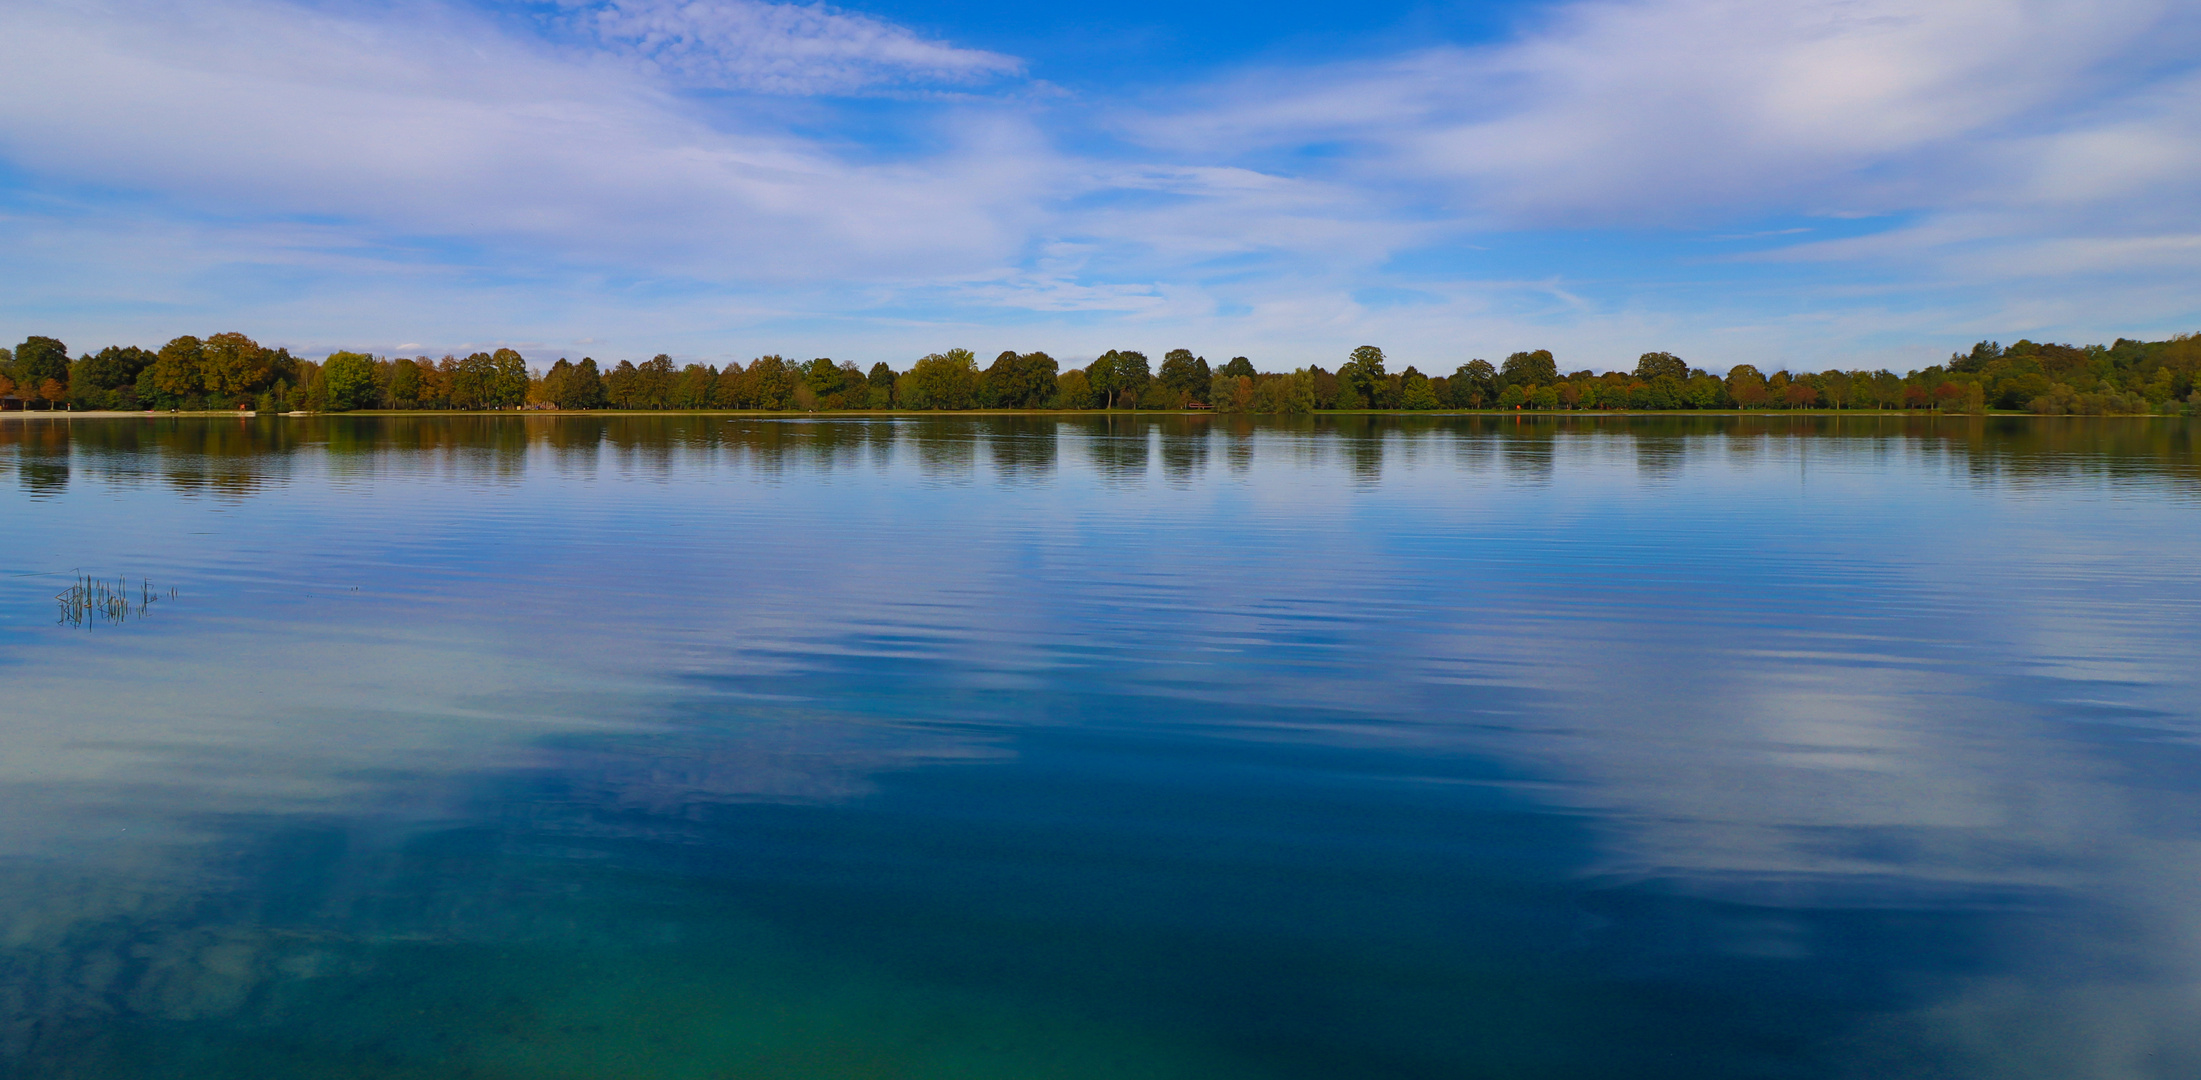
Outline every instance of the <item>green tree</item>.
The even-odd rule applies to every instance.
[[[1258,380],[1255,386],[1251,408],[1254,412],[1268,414],[1302,414],[1312,412],[1317,406],[1317,387],[1313,373],[1307,369],[1298,369],[1291,373]]]
[[[391,362],[389,375],[385,390],[389,406],[396,409],[418,409],[422,403],[423,378],[421,368],[408,358],[400,357]]]
[[[1669,373],[1663,373],[1643,383],[1638,404],[1642,407],[1659,410],[1669,410],[1679,408],[1684,400],[1685,386],[1682,379]]]
[[[1495,402],[1498,393],[1496,384],[1497,372],[1488,361],[1477,358],[1459,366],[1449,381],[1452,406],[1479,409]]]
[[[561,357],[551,365],[544,375],[538,388],[541,400],[557,408],[566,408],[564,402],[569,392],[567,388],[575,366],[565,358]],[[396,384],[394,374],[391,383],[393,397]]]
[[[1426,410],[1439,408],[1441,404],[1437,397],[1429,379],[1410,366],[1401,376],[1401,407],[1411,410]]]
[[[1354,409],[1380,406],[1387,375],[1385,368],[1386,359],[1381,349],[1371,345],[1355,347],[1337,374],[1340,385],[1339,409]]]
[[[1894,409],[1903,407],[1906,388],[1902,379],[1891,372],[1884,370],[1874,373],[1872,382],[1874,403],[1879,407],[1885,409]]]
[[[369,355],[353,352],[335,352],[323,361],[320,372],[326,409],[333,411],[347,411],[374,405],[374,361]]]
[[[1018,354],[1013,350],[1005,350],[998,354],[994,362],[980,372],[977,399],[982,408],[1015,407],[1007,403],[1017,396],[1019,378],[1017,370]]]
[[[1311,365],[1304,369],[1309,378],[1309,382],[1314,395],[1317,409],[1335,409],[1340,383],[1336,376],[1317,365]]]
[[[1533,351],[1517,352],[1509,355],[1500,369],[1499,377],[1505,384],[1522,386],[1543,385],[1557,382],[1558,376],[1555,359],[1550,350],[1541,349]]]
[[[752,361],[747,372],[750,400],[746,407],[774,411],[785,411],[795,404],[794,390],[797,379],[796,371],[777,354],[767,354]]]
[[[756,407],[751,373],[739,362],[730,362],[721,370],[714,396],[714,406],[724,409],[748,409]]]
[[[1217,374],[1212,378],[1205,399],[1206,403],[1218,411],[1225,412],[1243,412],[1252,410],[1256,383],[1256,377]]]
[[[1372,345],[1365,345],[1354,348],[1348,357],[1348,364],[1356,366],[1363,371],[1366,376],[1372,378],[1380,378],[1385,376],[1386,357],[1381,349]]]
[[[693,410],[710,408],[712,403],[718,379],[718,372],[712,367],[702,364],[689,364],[684,367],[676,378],[670,404],[673,408]]]
[[[1053,407],[1065,409],[1084,409],[1092,407],[1094,400],[1094,391],[1085,370],[1071,369],[1058,374],[1055,395],[1052,401]]]
[[[155,354],[138,347],[110,346],[95,354],[81,358],[70,366],[68,381],[71,399],[78,407],[97,409],[135,408],[137,404],[136,386],[139,376],[154,362]]]
[[[530,377],[526,362],[521,353],[509,348],[501,348],[492,353],[491,360],[494,371],[487,400],[488,407],[501,409],[518,407],[527,401]]]
[[[638,373],[631,361],[621,360],[611,371],[602,375],[603,386],[609,406],[618,409],[631,409],[641,407],[635,403],[639,400]]]
[[[1220,374],[1236,378],[1256,378],[1258,374],[1250,360],[1242,355],[1231,359],[1221,370]]]
[[[975,357],[969,350],[958,348],[926,356],[917,361],[902,382],[900,393],[906,407],[920,409],[969,409],[977,405],[978,371]]]
[[[205,340],[201,357],[201,384],[206,392],[232,402],[243,399],[271,384],[276,376],[278,367],[275,351],[266,349],[242,333],[229,332],[212,335]]]
[[[1968,354],[1952,353],[1947,369],[1952,372],[1973,373],[1981,371],[1994,361],[2005,355],[1998,343],[1986,341],[1977,342]],[[2033,344],[2022,340],[2012,347],[2013,351]]]
[[[1115,373],[1116,393],[1126,397],[1135,409],[1141,395],[1146,392],[1153,380],[1148,359],[1143,353],[1135,351],[1116,351]]]
[[[1997,407],[2008,409],[2028,408],[2035,399],[2049,395],[2053,384],[2052,380],[2040,372],[2024,372],[2002,380],[1995,389],[1994,402]],[[2169,379],[2164,379],[2164,391],[2168,390]],[[2159,400],[2169,394],[2151,395]]]
[[[563,394],[555,403],[562,409],[596,409],[605,407],[609,400],[598,365],[592,358],[585,358],[572,368],[565,380]]]
[[[1727,376],[1725,387],[1729,398],[1742,408],[1752,408],[1765,406],[1771,396],[1766,378],[1752,364],[1741,364],[1733,366]]]
[[[891,409],[894,405],[894,367],[887,367],[887,361],[878,361],[863,377],[863,408],[868,409]]]
[[[25,399],[43,399],[50,403],[66,399],[70,365],[67,347],[58,339],[42,336],[31,336],[15,349],[12,366],[13,378]]]
[[[630,395],[632,408],[663,409],[669,405],[676,377],[674,366],[667,354],[658,354],[633,369],[635,374]]]
[[[1854,382],[1849,374],[1838,370],[1831,370],[1822,374],[1816,382],[1820,394],[1829,405],[1838,410],[1848,406],[1853,399]]]
[[[1005,350],[982,376],[980,401],[989,407],[1027,409],[1046,407],[1055,394],[1059,363],[1043,351],[1021,354]]]
[[[1120,354],[1115,350],[1109,350],[1094,360],[1085,370],[1089,387],[1102,408],[1113,408],[1116,394],[1120,388],[1118,379],[1117,362]]]
[[[833,408],[860,409],[868,407],[868,383],[865,373],[852,362],[844,361],[838,366],[841,373],[841,389],[835,397]]]
[[[1179,348],[1166,353],[1156,380],[1163,388],[1187,399],[1197,399],[1205,395],[1212,378],[1210,367],[1203,357],[1197,357],[1190,350]]]
[[[200,362],[205,344],[197,337],[186,335],[173,339],[159,350],[152,369],[154,385],[160,393],[173,400],[172,405],[179,405],[204,392]]]
[[[888,409],[894,406],[893,393],[897,377],[892,368],[881,360],[875,363],[869,371],[866,379],[868,386],[868,407],[874,409]]]
[[[846,376],[842,368],[831,358],[820,357],[813,360],[801,368],[803,382],[810,391],[815,403],[821,407],[832,408],[845,404],[845,392]]]
[[[1647,352],[1640,356],[1634,372],[1637,378],[1647,383],[1661,376],[1671,377],[1678,383],[1688,377],[1689,369],[1687,363],[1668,352]]]
[[[453,371],[450,389],[450,403],[453,408],[471,410],[493,408],[498,373],[491,353],[475,352],[457,363]]]

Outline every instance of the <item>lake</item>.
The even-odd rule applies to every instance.
[[[1292,422],[1124,414],[1113,418],[403,417],[0,420],[0,1075],[28,1077],[2191,1077],[2201,1072],[2201,471],[2194,420],[1989,417],[1314,418]]]

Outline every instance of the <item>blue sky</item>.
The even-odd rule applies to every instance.
[[[2090,341],[2201,330],[2201,13],[2167,0],[2092,3],[1658,0],[1588,3],[952,4],[905,0],[836,8],[742,0],[547,0],[541,3],[12,0],[0,21],[0,338],[52,333],[79,349],[233,329],[313,355],[334,348],[432,354],[511,344],[531,357],[743,359],[767,352],[896,364],[944,348],[1045,350],[1074,363],[1112,347],[1252,356],[1265,370],[1336,361],[1365,341],[1426,370],[1548,346],[1568,369],[1626,367],[1643,350],[1672,350],[1702,366],[1924,366],[1979,338]]]

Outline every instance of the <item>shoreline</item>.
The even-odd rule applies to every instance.
[[[1820,409],[1778,410],[1317,410],[1307,413],[1228,413],[1211,410],[1025,410],[1003,409],[943,410],[841,410],[833,411],[678,409],[652,410],[594,410],[510,409],[506,410],[354,410],[346,412],[260,412],[244,410],[148,411],[90,410],[17,410],[0,412],[0,421],[152,419],[174,418],[301,419],[328,417],[579,417],[716,416],[771,419],[899,419],[968,416],[1095,417],[1181,416],[1224,417],[1514,417],[1518,419],[1585,419],[1655,417],[1739,417],[1743,418],[1848,417],[1902,417],[1928,419],[1970,419],[2021,417],[2049,419],[2113,415],[2120,418],[2187,418],[2167,413],[2107,414],[2037,414],[2026,411],[1991,411],[1984,413],[1959,413],[1924,410],[1842,410]]]
[[[39,419],[155,419],[165,417],[189,417],[196,418],[219,417],[252,418],[259,414],[248,410],[205,410],[166,412],[143,410],[128,411],[114,410],[12,410],[0,412],[0,421]]]

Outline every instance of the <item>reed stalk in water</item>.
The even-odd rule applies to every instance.
[[[60,611],[59,623],[80,626],[93,622],[123,623],[133,616],[144,617],[160,596],[152,591],[148,580],[141,580],[138,597],[133,603],[126,578],[118,578],[113,584],[80,572],[67,588],[56,594],[55,598]]]

